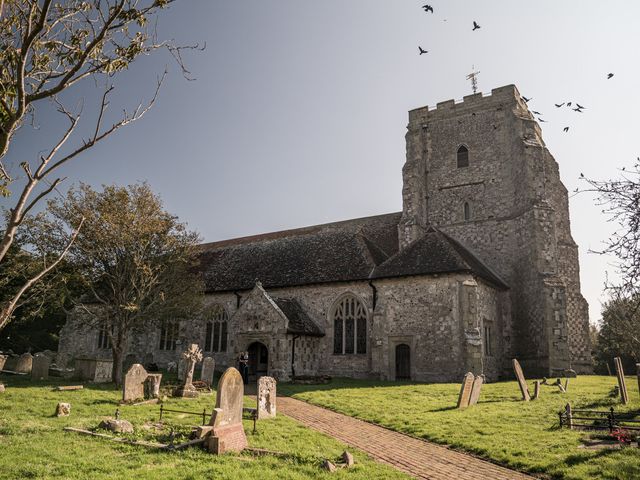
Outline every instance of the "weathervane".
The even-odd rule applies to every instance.
[[[478,87],[477,80],[477,76],[480,72],[479,71],[475,71],[475,67],[476,66],[472,65],[472,69],[473,71],[469,74],[468,74],[466,78],[467,80],[471,80],[472,89],[474,94],[477,93]]]

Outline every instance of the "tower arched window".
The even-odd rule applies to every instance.
[[[469,151],[467,147],[463,145],[462,145],[458,148],[457,153],[457,167],[459,168],[468,167],[469,165]]]
[[[464,220],[467,221],[471,219],[471,208],[469,202],[464,202],[463,208]]]
[[[355,296],[350,294],[343,297],[333,309],[332,315],[334,330],[334,354],[365,354],[367,347],[367,324],[368,314],[365,305]]]
[[[228,321],[228,316],[226,310],[220,305],[215,305],[210,311],[205,330],[205,346],[204,350],[207,352],[227,352]]]

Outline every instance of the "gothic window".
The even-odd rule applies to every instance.
[[[464,220],[467,221],[471,219],[471,208],[469,202],[464,202],[463,208],[464,214]]]
[[[226,352],[227,348],[227,335],[228,325],[227,327],[228,318],[226,310],[221,305],[215,305],[212,309],[208,320],[206,324],[205,337],[205,351],[210,352]]]
[[[365,305],[353,295],[348,295],[341,299],[333,311],[334,339],[334,354],[365,354],[367,343],[367,311]]]
[[[101,324],[98,337],[98,348],[101,349],[110,349],[111,347],[111,343],[108,335],[106,322],[105,322]]]
[[[483,328],[484,346],[484,352],[486,356],[492,356],[491,339],[492,341],[491,334],[491,327],[492,326],[485,324]]]
[[[176,342],[178,338],[178,326],[179,326],[177,321],[164,321],[161,326],[160,331],[160,341],[159,350],[165,350],[172,351],[176,350]]]
[[[469,165],[469,152],[467,147],[463,145],[458,148],[457,153],[457,167],[459,168],[468,167]]]

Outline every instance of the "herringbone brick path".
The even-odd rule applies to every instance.
[[[416,478],[439,480],[470,480],[474,479],[485,480],[532,480],[533,477],[499,466],[470,455],[406,435],[288,397],[278,397],[277,404],[278,412],[290,417],[309,427],[326,434],[367,453],[376,460],[390,465]]]

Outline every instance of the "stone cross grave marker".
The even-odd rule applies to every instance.
[[[465,408],[469,406],[469,403],[474,380],[474,376],[472,372],[468,372],[464,377],[458,399],[457,408]]]
[[[24,353],[18,357],[17,362],[14,368],[14,371],[20,373],[27,373],[27,374],[31,373],[33,360],[33,356],[29,353]]]
[[[480,375],[476,376],[473,382],[469,400],[469,406],[475,405],[478,401],[480,396],[481,389],[484,382],[484,378]]]
[[[628,396],[622,363],[620,357],[615,357],[614,360],[617,378],[619,386],[621,400],[624,405],[628,404]]]
[[[205,357],[202,363],[202,367],[200,379],[205,382],[210,388],[213,382],[215,366],[215,360],[211,357]]]
[[[198,396],[198,392],[193,385],[193,377],[195,365],[202,360],[203,356],[201,350],[197,344],[191,344],[181,356],[185,363],[185,367],[184,372],[185,374],[182,385],[175,390],[173,394],[178,397],[186,397],[193,398]]]
[[[276,414],[276,381],[273,377],[267,376],[263,376],[258,379],[257,392],[257,419],[275,418]]]
[[[143,366],[139,364],[135,364],[130,367],[125,376],[123,387],[123,402],[129,402],[144,398],[144,383],[148,375]]]
[[[41,353],[37,353],[33,358],[31,374],[31,380],[44,380],[48,379],[48,373],[51,362],[50,357],[46,355]]]
[[[211,434],[207,439],[206,445],[211,453],[221,454],[227,451],[241,451],[248,446],[242,422],[244,386],[242,377],[237,369],[230,367],[224,373],[218,383],[216,405],[210,423],[213,428]]]
[[[528,387],[523,373],[520,365],[517,359],[513,359],[512,364],[513,362],[513,367],[521,392],[524,401],[530,401],[530,395]]]

